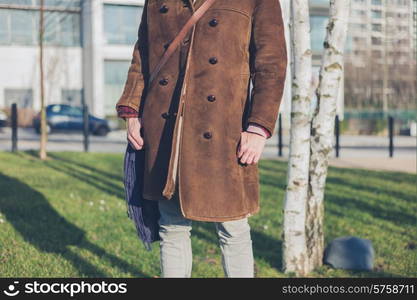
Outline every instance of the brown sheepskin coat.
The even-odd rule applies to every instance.
[[[148,92],[147,85],[150,71],[155,67],[167,47],[191,15],[205,0],[198,0],[193,5],[191,0],[146,0],[132,59],[123,93],[116,105],[125,105],[136,109],[141,117],[145,156],[143,198],[170,201],[178,183],[181,212],[188,219],[220,222],[238,219],[252,215],[259,211],[259,188],[258,165],[244,165],[239,162],[237,151],[242,131],[252,122],[263,126],[273,135],[283,92],[287,65],[287,55],[282,14],[279,0],[217,0],[196,25],[157,76]],[[250,91],[250,81],[254,87]]]

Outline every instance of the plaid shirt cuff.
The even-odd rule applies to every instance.
[[[122,118],[122,119],[126,120],[126,118],[138,117],[138,112],[134,109],[128,106],[126,106],[122,105],[118,107],[117,110],[118,117]]]

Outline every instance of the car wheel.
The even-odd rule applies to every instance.
[[[49,134],[52,132],[52,128],[49,123],[48,125],[47,123],[46,127],[46,131],[48,135]],[[41,132],[41,127],[40,125],[35,127],[35,132],[38,134],[42,133]]]

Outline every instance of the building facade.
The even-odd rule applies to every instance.
[[[47,104],[63,103],[81,106],[83,96],[93,114],[103,117],[115,114],[114,106],[123,88],[135,41],[143,7],[144,0],[45,0],[44,66],[45,70],[45,100]],[[0,0],[0,108],[8,107],[15,101],[20,108],[40,109],[39,68],[39,0]]]
[[[84,99],[93,114],[102,117],[115,115],[114,105],[121,93],[125,80],[143,8],[144,0],[45,0],[45,70],[46,104],[63,103],[80,105]],[[373,66],[386,61],[396,65],[401,64],[405,66],[411,61],[415,61],[415,16],[413,21],[412,5],[416,0],[352,0],[352,10],[346,46],[346,62],[357,69],[369,71],[370,67],[369,55],[374,58]],[[39,0],[0,0],[0,108],[8,107],[15,101],[20,106],[40,110],[39,75]],[[317,77],[320,65],[329,13],[329,0],[310,0],[310,18],[314,73]],[[353,92],[363,95],[383,95],[381,85],[385,85],[387,94],[396,92],[389,87],[391,70],[384,72],[373,72],[377,75],[386,74],[384,78],[363,79],[364,86],[355,85]],[[289,65],[287,81],[281,111],[286,119],[291,103],[291,74]],[[345,79],[342,83],[338,98],[338,115],[343,120],[344,103],[346,95]],[[285,22],[289,25],[290,20],[290,0],[281,0]],[[386,41],[399,41],[395,44],[395,52]],[[287,26],[286,37],[289,43],[289,26]],[[357,76],[367,74],[361,70]],[[389,97],[383,101],[389,102]]]
[[[349,29],[349,35],[352,51],[346,56],[345,60],[348,66],[347,71],[351,84],[345,92],[348,97],[347,104],[354,109],[368,109],[378,111],[387,112],[400,109],[405,110],[412,108],[416,95],[416,62],[415,27],[413,17],[413,6],[416,2],[412,0],[352,0],[351,15]]]

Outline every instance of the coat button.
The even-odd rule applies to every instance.
[[[165,5],[164,5],[160,8],[159,12],[160,10],[160,13],[167,13],[168,11],[168,7]]]
[[[211,132],[206,132],[203,134],[204,138],[209,139],[213,136],[212,135]]]
[[[214,95],[209,95],[207,98],[208,101],[213,102],[217,99],[216,98]]]
[[[214,27],[218,25],[218,20],[215,18],[213,18],[209,23],[210,26]]]
[[[211,57],[209,60],[210,63],[212,64],[216,64],[218,61],[216,57]]]
[[[160,85],[165,86],[168,84],[168,79],[164,78],[160,80],[159,83]]]
[[[168,119],[169,117],[169,113],[168,112],[164,112],[161,116],[165,119]]]

